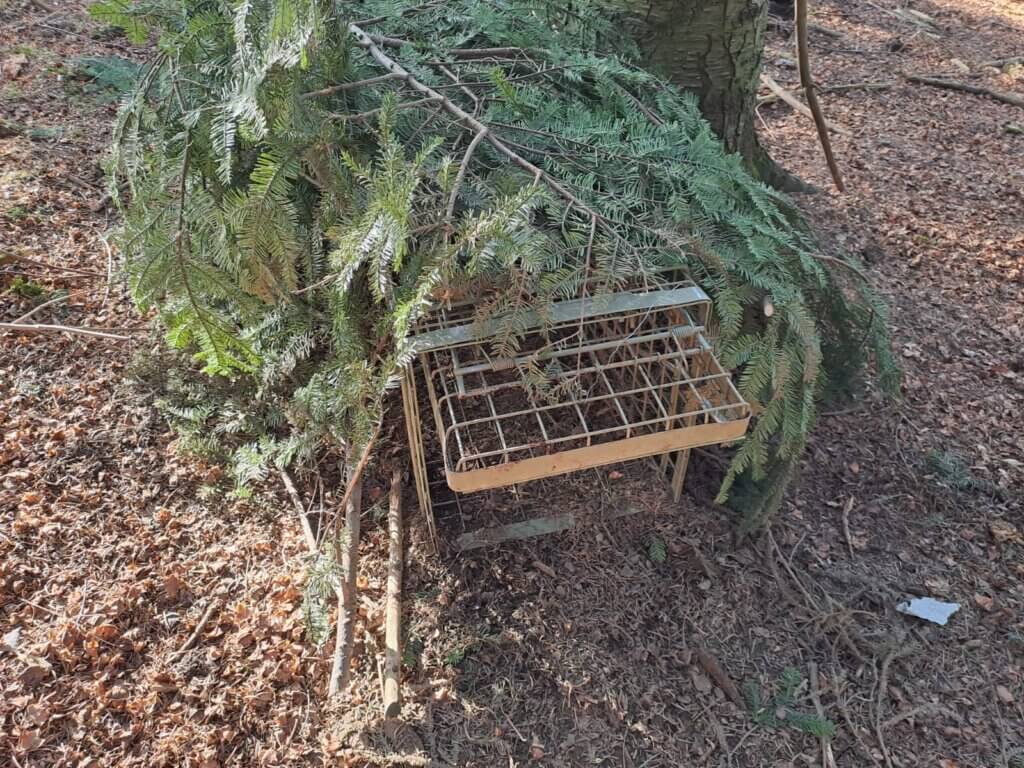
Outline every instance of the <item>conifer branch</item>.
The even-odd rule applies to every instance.
[[[354,24],[349,24],[348,28],[358,42],[379,65],[399,77],[411,88],[439,103],[441,107],[465,126],[484,136],[485,140],[509,160],[533,175],[535,182],[542,182],[567,202],[601,223],[612,237],[632,249],[632,245],[615,230],[601,214],[591,208],[559,181],[513,150],[482,122],[468,113],[445,96],[420,81],[394,59],[385,54],[372,37]]]

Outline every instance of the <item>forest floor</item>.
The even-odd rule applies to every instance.
[[[734,519],[709,501],[721,469],[713,454],[696,454],[683,503],[672,504],[655,474],[639,463],[486,497],[477,507],[593,511],[592,521],[569,532],[460,556],[424,552],[419,515],[411,513],[407,576],[404,729],[382,724],[377,666],[386,540],[378,503],[368,507],[363,545],[362,612],[353,688],[342,704],[324,707],[326,663],[305,638],[301,601],[305,568],[301,538],[287,496],[274,486],[245,502],[209,494],[219,470],[175,455],[172,436],[130,374],[134,355],[157,343],[109,273],[113,260],[102,240],[114,221],[103,191],[101,160],[115,111],[114,92],[91,78],[86,56],[135,56],[123,39],[89,21],[79,2],[57,4],[4,0],[0,4],[0,321],[10,322],[49,298],[67,297],[36,312],[31,321],[107,329],[129,341],[49,334],[0,335],[0,764],[16,766],[258,766],[432,764],[460,766],[934,766],[941,768],[1024,767],[1024,142],[1024,109],[986,97],[909,83],[902,74],[937,74],[1007,92],[1024,93],[1024,6],[1017,0],[829,0],[813,11],[812,64],[819,85],[884,84],[822,93],[847,194],[832,192],[812,123],[780,102],[761,106],[762,133],[775,158],[822,190],[802,199],[831,245],[855,252],[891,303],[896,349],[906,371],[903,401],[888,404],[873,396],[825,414],[813,438],[802,480],[767,534],[737,546]],[[798,84],[790,32],[778,27],[771,32],[766,69],[785,88]],[[946,627],[896,613],[900,600],[925,595],[961,604]],[[610,523],[605,512],[628,504],[641,511]],[[442,537],[452,538],[460,521],[441,518]],[[366,497],[380,499],[383,481],[371,476]]]

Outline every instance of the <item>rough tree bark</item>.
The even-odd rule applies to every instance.
[[[764,48],[768,0],[622,0],[636,22],[634,35],[651,68],[679,86],[696,94],[703,114],[730,151],[740,153],[755,176],[774,186],[787,189],[802,189],[801,183],[774,163],[759,143],[755,129],[755,105]]]

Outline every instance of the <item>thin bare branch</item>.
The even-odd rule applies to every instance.
[[[762,83],[770,89],[775,98],[782,101],[798,112],[809,118],[814,119],[814,115],[811,109],[809,108],[793,94],[786,90],[768,74],[763,73],[760,77]],[[831,123],[826,123],[827,129],[836,133],[848,136],[852,134],[846,129]],[[768,103],[767,100],[760,103]]]
[[[309,521],[307,510],[291,477],[287,470],[283,469],[280,472],[283,483],[291,499],[300,523],[307,546],[310,552],[314,555],[318,553],[319,549],[316,538]]]
[[[50,306],[67,301],[70,297],[70,295],[65,294],[45,302],[33,308],[33,309],[12,321],[12,324],[22,324],[27,320],[42,310]]]
[[[372,85],[394,79],[394,75],[389,73],[384,75],[351,82],[341,83],[321,89],[304,93],[301,96],[302,99],[310,99],[332,95],[337,93]]]
[[[796,22],[799,70],[801,81],[810,110],[813,116],[826,161],[836,188],[842,193],[845,189],[842,178],[835,159],[828,134],[828,126],[815,93],[813,79],[810,73],[808,31],[808,0],[796,0]]]
[[[377,108],[360,113],[349,114],[339,113],[334,113],[330,115],[331,119],[346,121],[361,121],[381,114],[385,108]],[[401,102],[395,105],[394,109],[407,109],[419,107],[429,104],[437,103],[441,97],[431,97],[407,102]]]
[[[385,53],[373,38],[355,24],[349,24],[349,30],[356,40],[379,65],[398,76],[411,88],[436,101],[461,124],[477,133],[485,132],[485,140],[509,160],[533,175],[536,184],[543,183],[563,199],[589,216],[596,217],[612,238],[632,249],[632,245],[613,227],[609,226],[605,218],[595,211],[560,182],[513,150],[482,122],[440,93],[417,79],[399,63]]]
[[[949,90],[954,90],[984,96],[1015,106],[1024,108],[1024,96],[958,81],[910,74],[905,74],[906,79],[911,82]]]
[[[33,333],[60,332],[78,335],[122,341],[130,341],[132,337],[84,328],[51,324],[31,324],[9,323],[0,323],[0,330],[19,333]]]
[[[8,260],[27,264],[45,269],[56,270],[83,276],[100,278],[105,276],[104,274],[67,266],[52,264],[40,261],[16,254],[6,253],[0,259],[0,266]]]
[[[337,626],[333,661],[328,687],[328,697],[334,697],[348,685],[354,637],[359,542],[361,506],[361,474],[354,474],[342,505],[345,515],[345,542],[335,542],[340,548],[341,577],[337,590]]]
[[[447,205],[445,218],[447,222],[451,222],[458,195],[466,175],[473,154],[479,144],[487,135],[489,129],[485,128],[476,134],[467,149],[460,165]]]

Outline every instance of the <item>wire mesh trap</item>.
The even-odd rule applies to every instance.
[[[674,496],[680,497],[691,448],[726,443],[744,436],[751,411],[715,357],[706,335],[712,302],[700,288],[688,281],[674,283],[660,290],[610,293],[553,303],[543,314],[530,311],[516,317],[474,321],[476,309],[471,301],[439,307],[422,321],[413,340],[418,366],[409,366],[402,385],[418,496],[433,534],[432,504],[419,414],[418,367],[435,424],[446,484],[458,494],[498,488],[639,458],[661,456],[661,469],[669,473]]]

